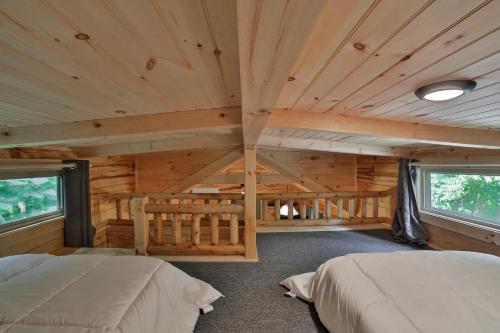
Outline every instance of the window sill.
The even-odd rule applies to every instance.
[[[494,244],[500,246],[500,229],[490,227],[462,220],[441,215],[426,211],[421,211],[420,214],[422,222],[450,231],[488,243]]]

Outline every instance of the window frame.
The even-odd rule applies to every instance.
[[[495,168],[487,167],[482,168],[478,167],[446,167],[446,165],[438,167],[431,167],[421,166],[417,168],[417,199],[420,213],[446,219],[450,221],[459,222],[475,226],[487,227],[500,230],[500,224],[496,224],[488,220],[456,212],[452,212],[436,208],[431,207],[430,177],[431,173],[469,174],[474,175],[480,174],[485,175],[493,175],[500,176],[500,168],[496,167]]]
[[[28,172],[4,172],[0,173],[0,180],[47,177],[59,177],[58,200],[60,206],[58,211],[42,214],[17,221],[0,224],[0,234],[33,225],[64,217],[64,204],[63,185],[64,179],[62,171],[30,171]]]

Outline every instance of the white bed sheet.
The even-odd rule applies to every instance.
[[[175,332],[193,332],[201,308],[206,308],[222,295],[207,283],[193,278],[171,265],[158,259],[146,257],[89,255],[76,255],[59,257],[43,255],[24,255],[0,258],[0,332],[5,333],[61,333],[128,332],[132,333]]]
[[[333,333],[404,333],[420,332],[459,333],[500,332],[500,257],[472,252],[450,251],[406,251],[408,252],[352,254],[332,259],[321,265],[315,273],[308,273],[291,277],[280,283],[290,289],[290,294],[315,303],[315,307],[323,324]]]

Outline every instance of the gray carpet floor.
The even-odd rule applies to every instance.
[[[365,231],[350,231],[258,234],[257,240],[259,263],[172,263],[187,273],[211,284],[226,296],[213,303],[214,311],[200,316],[195,332],[285,332],[290,333],[327,332],[318,317],[313,305],[285,296],[285,289],[279,285],[280,281],[292,275],[313,271],[321,264],[331,258],[351,253],[368,252],[387,252],[415,249],[408,245],[394,242],[389,230],[369,230]]]

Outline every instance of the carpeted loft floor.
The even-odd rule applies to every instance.
[[[330,258],[350,253],[365,252],[385,252],[405,250],[413,250],[411,246],[394,242],[389,230],[368,230],[364,231],[344,231],[258,234],[257,240],[259,263],[172,263],[192,276],[207,281],[226,296],[214,303],[214,311],[200,316],[195,332],[211,333],[216,332],[283,332],[292,333],[327,332],[320,322],[313,305],[284,296],[285,289],[279,285],[280,281],[292,275],[313,271],[321,264]]]

